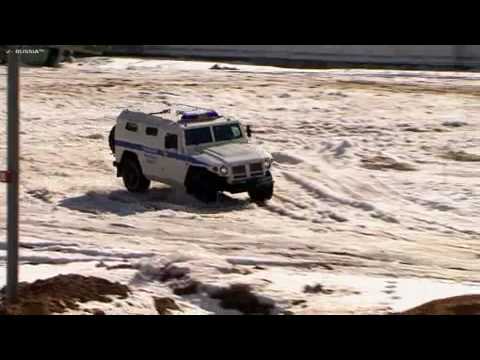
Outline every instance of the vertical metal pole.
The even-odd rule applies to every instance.
[[[7,247],[7,300],[14,303],[17,299],[18,277],[18,245],[19,229],[18,225],[19,217],[19,62],[18,55],[14,50],[10,50],[8,57],[8,155],[8,169],[11,174],[11,180],[8,184],[7,204],[8,208],[7,213],[7,232],[8,236]]]

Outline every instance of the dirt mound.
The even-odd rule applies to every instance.
[[[444,299],[433,301],[402,313],[401,315],[480,315],[480,295],[469,295],[465,296],[461,296]]]
[[[171,311],[181,311],[181,309],[172,298],[162,298],[154,297],[153,299],[154,301],[154,305],[159,315],[172,315]]]
[[[225,66],[222,66],[218,64],[213,65],[210,69],[211,70],[227,70],[234,71],[238,70],[238,68]]]
[[[304,287],[304,293],[311,294],[320,294],[329,295],[333,294],[334,291],[329,289],[326,289],[323,285],[319,284],[317,284],[313,286],[308,285]]]
[[[199,290],[202,284],[198,282],[193,280],[188,280],[184,282],[172,285],[172,289],[175,295],[180,296],[185,296],[192,295],[198,293]]]
[[[107,296],[117,296],[123,299],[128,297],[129,291],[128,287],[118,283],[113,283],[101,278],[91,277],[86,277],[79,275],[62,275],[45,280],[39,280],[33,283],[19,283],[18,302],[14,304],[7,304],[4,297],[5,289],[2,289],[0,296],[0,315],[47,315],[55,313],[65,313],[68,309],[75,310],[79,309],[78,303],[85,303],[91,301],[95,301],[107,303],[113,301]]]
[[[461,127],[468,126],[468,123],[460,121],[446,121],[448,122],[444,122],[442,125],[446,127],[452,127],[456,128]]]
[[[462,162],[480,162],[480,155],[472,154],[468,153],[464,151],[450,151],[442,155],[443,158],[448,160],[452,160]]]
[[[300,164],[304,162],[304,160],[295,156],[294,155],[280,152],[275,152],[277,153],[272,153],[272,154],[274,161],[280,164],[292,165],[296,165]]]
[[[52,203],[53,195],[48,189],[41,188],[43,189],[39,189],[31,190],[27,191],[27,195],[28,194],[35,198],[43,201],[48,203]]]
[[[247,285],[239,284],[235,284],[227,288],[221,289],[210,296],[214,299],[221,300],[220,305],[222,308],[227,309],[238,310],[244,314],[251,315],[257,314],[260,315],[270,315],[274,307],[274,305],[266,303],[262,303],[256,295],[252,293],[252,289]]]
[[[407,163],[399,162],[394,159],[388,157],[382,156],[377,156],[370,158],[362,160],[362,167],[371,170],[386,170],[388,169],[400,171],[416,171],[417,169],[412,165]]]

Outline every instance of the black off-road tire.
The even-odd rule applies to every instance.
[[[111,130],[109,134],[109,139],[108,137],[109,145],[109,146],[111,150],[112,154],[115,154],[115,134],[116,126],[114,126]]]
[[[211,188],[207,186],[203,186],[197,194],[197,198],[204,202],[205,203],[213,203],[217,201],[218,192],[214,189],[211,189]]]
[[[122,165],[122,175],[125,186],[129,192],[136,193],[145,193],[149,190],[151,183],[144,175],[142,171],[141,167],[137,159],[129,158],[123,160]]]
[[[213,186],[211,179],[207,176],[202,176],[202,173],[198,173],[193,176],[189,184],[186,189],[187,193],[193,196],[200,201],[206,203],[212,203],[217,201],[217,191]]]
[[[7,64],[8,60],[7,62],[7,55],[5,50],[0,50],[0,65],[1,65]]]
[[[273,184],[271,185],[258,187],[252,189],[248,191],[250,198],[253,202],[262,203],[272,199],[273,198],[274,188]]]
[[[59,67],[62,60],[62,52],[60,49],[54,48],[48,50],[48,54],[47,59],[45,63],[45,66],[50,67]]]

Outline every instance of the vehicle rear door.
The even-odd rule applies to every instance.
[[[144,134],[142,134],[144,138],[144,144],[143,148],[144,158],[144,173],[152,179],[156,180],[160,180],[162,176],[162,169],[161,171],[162,163],[162,145],[163,135],[162,131],[158,127],[151,125],[145,125],[144,130]]]

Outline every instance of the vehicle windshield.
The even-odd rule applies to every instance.
[[[206,127],[204,128],[200,128],[187,130],[185,131],[185,135],[186,145],[188,146],[205,144],[210,143],[214,142],[213,141],[212,135],[210,127]]]
[[[243,137],[242,132],[242,131],[239,124],[226,124],[228,125],[223,125],[215,126],[213,127],[215,139],[216,142],[219,142],[235,140],[239,139]]]
[[[211,127],[200,128],[185,130],[186,145],[190,146],[206,144],[214,142],[220,142],[231,141],[243,138],[242,130],[239,124],[230,124],[214,126],[213,128],[214,138],[212,136]]]

